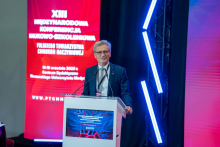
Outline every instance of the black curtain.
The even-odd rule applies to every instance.
[[[111,63],[119,65],[125,68],[129,79],[129,85],[132,98],[133,111],[133,115],[127,115],[127,118],[123,120],[121,139],[121,147],[140,147],[145,146],[146,138],[146,124],[145,117],[148,112],[141,85],[141,80],[147,80],[147,67],[149,62],[142,35],[143,29],[142,29],[150,4],[151,0],[138,0],[134,1],[130,0],[102,0],[101,3],[101,40],[105,39],[111,42],[112,46],[112,56],[110,60]]]
[[[102,0],[101,3],[101,40],[104,39],[110,41],[112,45],[112,57],[110,58],[110,62],[121,66],[125,68],[129,79],[130,91],[131,92],[133,109],[134,110],[132,115],[127,115],[127,118],[123,120],[121,139],[121,147],[140,147],[145,146],[147,137],[146,133],[148,133],[146,125],[148,123],[152,126],[151,120],[149,118],[149,114],[148,110],[142,89],[141,85],[141,81],[145,79],[147,83],[149,61],[143,37],[142,35],[144,22],[152,0],[135,0],[137,1],[129,0]]]
[[[173,0],[172,17],[171,41],[171,43],[170,64],[169,97],[169,104],[168,109],[169,107],[168,134],[168,146],[171,147],[183,147],[184,145],[184,113],[185,91],[185,78],[186,60],[187,38],[188,22],[189,0]]]
[[[130,90],[133,102],[132,101],[134,111],[132,115],[127,115],[127,118],[123,120],[121,139],[121,147],[141,147],[146,145],[146,141],[148,141],[149,129],[147,126],[153,127],[149,115],[148,109],[145,100],[141,85],[141,80],[149,81],[149,73],[152,73],[142,34],[144,30],[143,25],[152,0],[101,0],[101,40],[105,39],[111,42],[112,46],[112,56],[110,60],[111,63],[119,65],[126,68],[130,86]],[[187,38],[188,9],[189,5],[189,0],[176,0],[172,2],[172,22],[171,43],[169,79],[169,98],[168,113],[169,117],[168,122],[168,138],[167,142],[169,147],[179,147],[183,146],[184,126],[184,105],[185,83],[186,48]],[[152,90],[157,90],[148,83],[150,96],[153,94]],[[157,106],[152,102],[157,118]],[[162,129],[160,123],[159,121],[159,128]],[[152,20],[149,24],[152,25]],[[156,137],[152,139],[155,141]],[[157,4],[162,1],[158,1]],[[149,37],[151,41],[151,36],[149,36]],[[166,134],[162,134],[162,136]]]

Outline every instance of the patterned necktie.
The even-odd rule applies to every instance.
[[[104,79],[104,72],[105,68],[100,68],[100,73],[98,87],[99,91],[101,92]]]

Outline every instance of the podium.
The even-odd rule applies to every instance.
[[[73,96],[65,97],[64,102],[63,128],[63,147],[104,147],[120,147],[121,129],[122,121],[122,117],[126,118],[126,114],[125,109],[126,106],[120,98],[116,97],[104,97],[88,96],[77,95]]]

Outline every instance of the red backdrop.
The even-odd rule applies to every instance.
[[[73,0],[69,1],[65,0],[49,0],[45,1],[37,0],[28,0],[27,33],[27,63],[26,88],[25,126],[24,137],[30,139],[43,138],[54,139],[58,139],[62,138],[63,98],[60,94],[63,93],[73,93],[84,81],[85,69],[97,63],[94,57],[93,48],[94,43],[100,39],[100,0]],[[81,94],[83,89],[80,89],[76,94]]]

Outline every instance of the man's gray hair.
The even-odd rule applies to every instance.
[[[96,52],[96,47],[103,45],[107,45],[109,48],[111,53],[111,43],[106,40],[102,40],[97,42],[96,42],[93,49],[94,49],[94,52]]]

